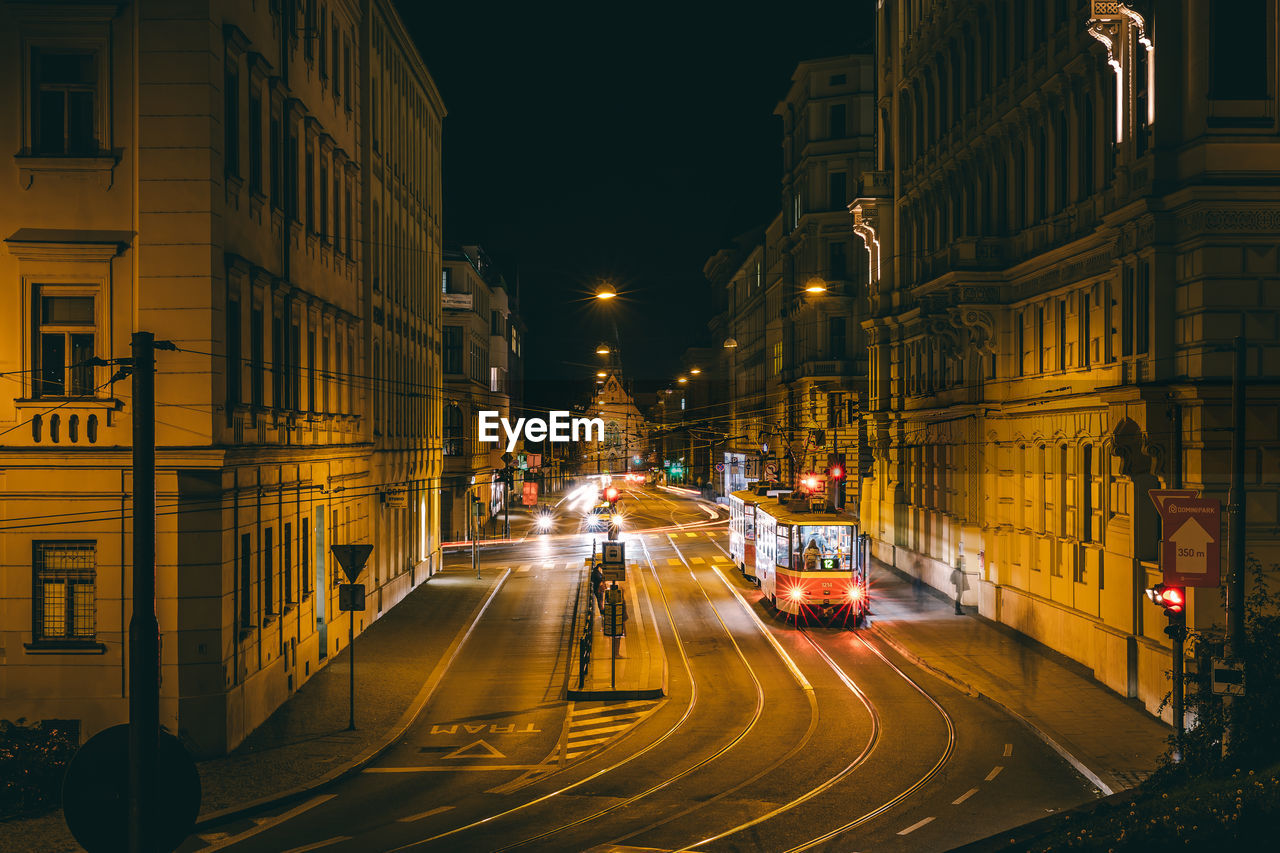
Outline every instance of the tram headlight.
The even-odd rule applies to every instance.
[[[799,601],[803,600],[805,596],[805,592],[803,586],[793,586],[787,593],[788,598],[793,601]]]
[[[860,585],[851,585],[847,594],[850,601],[857,602],[863,598],[863,591]]]
[[[549,514],[542,514],[537,519],[537,528],[541,531],[546,531],[551,529],[553,525],[553,517]]]

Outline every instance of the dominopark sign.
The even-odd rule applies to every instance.
[[[1163,539],[1161,543],[1160,563],[1164,583],[1192,587],[1217,587],[1220,582],[1221,503],[1216,499],[1192,497],[1170,497],[1159,504],[1163,523]]]

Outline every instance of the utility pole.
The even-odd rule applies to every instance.
[[[132,338],[133,411],[132,415],[133,519],[132,611],[129,628],[129,853],[153,853],[157,846],[156,828],[160,822],[156,813],[159,729],[159,635],[155,604],[155,512],[156,498],[155,451],[154,334],[149,332],[134,332]]]
[[[1237,660],[1244,654],[1244,597],[1245,573],[1244,484],[1246,347],[1243,335],[1234,338],[1234,359],[1232,381],[1232,414],[1233,422],[1231,456],[1232,462],[1228,502],[1228,534],[1229,566],[1227,596],[1227,658]],[[1223,739],[1223,752],[1225,757],[1232,740],[1236,723],[1231,707],[1232,696],[1224,696],[1227,723]]]

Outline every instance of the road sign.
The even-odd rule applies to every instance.
[[[719,463],[715,463],[714,468],[716,472],[723,472],[725,469],[725,463],[721,462],[717,462]]]
[[[610,582],[612,581],[621,582],[626,582],[626,569],[623,563],[618,565],[602,566],[601,569],[604,582]]]
[[[625,623],[627,619],[626,606],[621,589],[615,585],[605,590],[602,610],[603,622],[603,632],[606,636],[615,637],[625,636]]]
[[[624,543],[620,541],[608,540],[603,543],[602,548],[602,567],[606,568],[623,565],[625,552]]]
[[[1201,495],[1198,490],[1184,489],[1150,489],[1148,492],[1150,498],[1156,506],[1159,513],[1163,515],[1165,503],[1172,498],[1197,498]]]
[[[355,583],[339,584],[339,611],[358,611],[362,612],[366,610],[366,592],[364,584]]]
[[[372,550],[372,545],[365,544],[349,545],[340,545],[336,544],[331,546],[331,550],[350,582],[355,582],[362,570]]]
[[[112,853],[128,850],[129,790],[129,726],[121,723],[96,734],[77,751],[66,771],[62,795],[64,818],[74,838],[88,853]],[[158,782],[154,832],[159,849],[168,853],[181,845],[192,830],[199,811],[201,796],[199,775],[194,762],[179,740],[171,734],[161,731],[157,759]]]
[[[1211,663],[1212,669],[1212,693],[1223,695],[1245,695],[1245,686],[1243,662],[1235,661],[1228,661],[1214,658]]]
[[[1196,587],[1217,587],[1220,581],[1221,503],[1216,499],[1208,498],[1172,497],[1165,501],[1162,513],[1164,537],[1161,552],[1161,568],[1164,583],[1169,584]]]
[[[500,458],[504,466],[510,466],[512,461],[515,457],[509,452],[504,452]]]
[[[538,500],[538,483],[534,481],[528,481],[523,484],[522,497],[523,506],[533,506],[537,504]]]
[[[527,464],[529,469],[539,469],[542,465],[542,454],[529,453],[527,456]]]

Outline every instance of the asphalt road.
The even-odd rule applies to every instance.
[[[593,536],[579,531],[591,496],[564,500],[557,507],[557,532],[482,552],[484,567],[511,571],[444,680],[406,737],[369,768],[305,802],[243,824],[217,847],[239,851],[328,851],[667,850],[944,850],[1090,799],[1093,789],[1021,724],[914,667],[863,633],[787,624],[724,558],[725,529],[706,505],[672,490],[626,489],[621,503],[629,557],[645,574],[669,666],[669,696],[657,701],[572,703],[563,699],[573,597]],[[892,579],[880,578],[876,593],[910,600]]]

